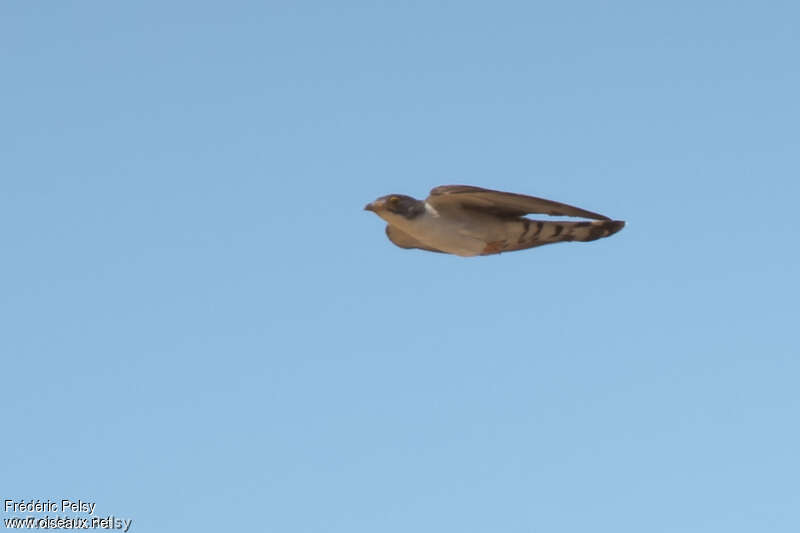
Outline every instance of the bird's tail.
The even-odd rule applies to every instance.
[[[553,243],[574,241],[585,242],[592,241],[615,234],[625,226],[625,222],[612,220],[570,222],[572,221],[542,221],[523,219],[519,222],[518,235],[514,238],[489,244],[484,252],[484,255],[508,251],[520,250]]]

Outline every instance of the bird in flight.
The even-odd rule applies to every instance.
[[[465,257],[496,254],[565,241],[592,241],[612,235],[624,227],[625,221],[612,220],[603,215],[565,204],[536,197],[463,185],[446,185],[433,188],[424,202],[405,195],[395,194],[380,197],[363,208],[373,212],[387,222],[386,234],[393,243],[402,248],[416,248],[429,251],[453,254]],[[591,221],[544,221],[525,218],[526,214],[541,214],[591,219]]]

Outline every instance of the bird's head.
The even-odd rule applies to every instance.
[[[406,219],[412,219],[424,212],[425,208],[423,202],[409,196],[397,194],[393,194],[381,197],[366,205],[364,209],[375,213],[382,218],[390,222],[393,217],[402,217]]]

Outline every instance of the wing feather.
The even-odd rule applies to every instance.
[[[472,209],[503,217],[517,217],[532,213],[556,216],[567,216],[587,218],[598,220],[611,220],[606,216],[566,204],[531,196],[492,190],[463,185],[446,185],[437,187],[431,190],[430,195],[426,201],[435,209],[457,206],[467,209]]]

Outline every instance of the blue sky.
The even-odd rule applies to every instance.
[[[134,519],[131,531],[407,532],[412,531],[796,532],[800,526],[798,392],[798,192],[800,9],[795,2],[117,2],[45,3],[10,1],[0,6],[0,60],[3,66],[0,175],[2,372],[0,489],[4,498],[96,501],[98,514]],[[385,238],[381,221],[361,207],[378,196],[395,192],[423,198],[432,186],[462,183],[553,198],[628,221],[614,238],[472,259],[397,249]]]

